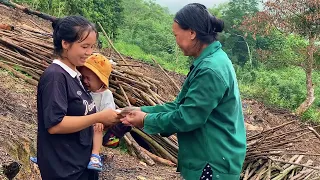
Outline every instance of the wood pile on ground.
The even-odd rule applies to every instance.
[[[320,138],[319,134],[312,128],[308,127],[294,131],[286,131],[286,126],[297,122],[292,121],[275,127],[266,129],[262,131],[250,133],[248,137],[248,146],[247,155],[241,179],[255,179],[259,180],[268,179],[278,180],[287,179],[304,179],[317,173],[320,168],[307,157],[320,156],[320,155],[307,153],[303,150],[289,149],[297,142],[304,141],[307,134],[314,134],[313,138]],[[33,85],[36,85],[42,73],[46,67],[52,63],[53,56],[52,33],[42,29],[39,25],[35,29],[25,24],[14,26],[7,24],[0,24],[0,67],[9,71],[14,75]],[[158,90],[163,84],[159,81],[138,72],[134,69],[135,65],[128,63],[114,47],[119,57],[113,68],[110,80],[110,88],[115,98],[115,103],[119,108],[129,106],[139,106],[163,104],[168,101],[168,98],[159,95]],[[178,144],[177,137],[174,135],[167,138],[159,135],[149,135],[145,133],[140,129],[134,128],[131,133],[127,133],[124,138],[128,149],[131,155],[136,156],[144,161],[152,167],[156,162],[170,166],[174,166],[177,164]],[[175,86],[177,90],[179,88],[172,79],[170,84],[164,86]],[[136,136],[140,137],[137,143]],[[145,145],[141,145],[141,139]],[[169,80],[171,78],[165,73]]]

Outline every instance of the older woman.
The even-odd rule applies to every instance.
[[[144,131],[150,134],[162,133],[163,134],[170,134],[177,133],[179,144],[178,169],[181,173],[184,179],[190,180],[201,179],[207,180],[212,179],[235,180],[239,180],[246,152],[246,136],[240,96],[235,72],[231,62],[226,54],[221,48],[221,44],[217,39],[217,34],[223,31],[224,23],[209,13],[205,6],[197,3],[187,5],[176,14],[173,25],[173,31],[178,45],[186,56],[190,56],[195,58],[181,91],[174,102],[168,103],[162,105],[129,109],[124,109],[122,112],[128,116],[120,120],[124,123],[138,127],[144,127]]]

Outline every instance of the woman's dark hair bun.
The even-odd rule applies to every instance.
[[[224,21],[219,19],[214,16],[210,14],[211,25],[213,29],[214,32],[218,33],[223,31],[224,29]]]
[[[52,23],[52,28],[55,29],[56,29],[57,25],[58,26],[60,19],[61,18],[57,18],[53,20]]]

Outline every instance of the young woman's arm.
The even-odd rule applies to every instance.
[[[67,134],[77,132],[90,126],[96,123],[102,123],[106,126],[110,126],[120,122],[118,118],[117,117],[117,112],[111,109],[107,109],[100,112],[85,116],[65,116],[60,123],[48,129],[49,134]]]

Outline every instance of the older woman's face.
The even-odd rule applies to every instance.
[[[185,30],[180,27],[178,23],[174,22],[172,27],[174,36],[175,36],[176,40],[176,42],[180,48],[183,52],[185,56],[193,56],[194,54],[194,50],[196,34],[194,31],[190,30]]]

